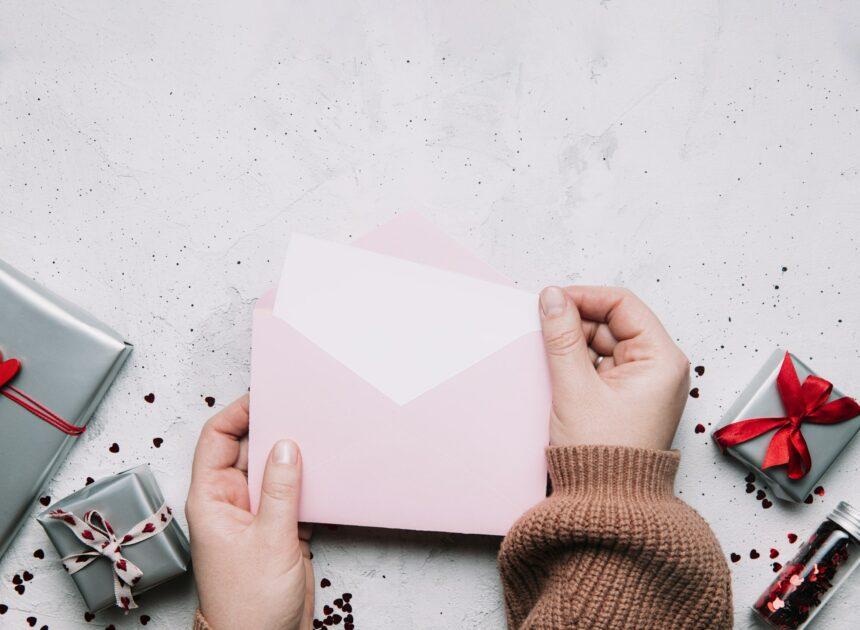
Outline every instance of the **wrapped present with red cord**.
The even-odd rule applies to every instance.
[[[190,563],[190,546],[187,538],[175,520],[173,509],[166,502],[154,476],[147,464],[137,467],[94,482],[53,504],[37,517],[57,551],[63,565],[78,589],[88,610],[94,613],[114,606],[126,612],[138,607],[136,596],[185,573]]]
[[[88,422],[133,348],[119,334],[74,304],[54,294],[4,262],[0,259],[0,478],[0,558],[4,554],[40,497],[43,489],[75,443],[80,440]]]
[[[713,437],[720,447],[752,469],[758,478],[780,499],[797,502],[807,499],[822,477],[860,429],[860,405],[852,398],[841,393],[829,380],[815,373],[795,356],[782,350],[776,350],[725,415]]]

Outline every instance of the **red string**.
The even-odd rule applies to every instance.
[[[68,422],[50,409],[29,396],[20,390],[8,384],[6,387],[0,390],[0,394],[16,403],[34,415],[68,435],[77,436],[81,434],[85,431],[85,427],[78,427]]]

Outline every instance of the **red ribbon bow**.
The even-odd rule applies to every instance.
[[[817,376],[809,375],[801,385],[789,353],[786,353],[776,383],[786,413],[786,417],[745,419],[725,426],[714,433],[714,438],[723,449],[748,441],[772,430],[777,429],[770,442],[761,469],[787,464],[789,479],[801,479],[811,469],[811,456],[800,426],[805,422],[816,424],[836,424],[860,416],[860,405],[851,397],[844,397],[828,402],[833,387],[831,383]]]
[[[70,423],[44,405],[32,398],[22,391],[9,384],[21,369],[20,360],[13,358],[4,361],[0,352],[0,394],[19,405],[34,415],[67,435],[77,436],[84,432],[85,428]]]

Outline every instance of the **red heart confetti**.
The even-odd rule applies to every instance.
[[[782,564],[778,562],[773,562],[772,565],[772,569],[774,573],[775,573],[779,572],[782,568]]]
[[[703,433],[705,432],[705,428],[703,424],[700,423],[695,426],[695,433],[698,434]]]
[[[109,447],[109,451],[112,453],[117,453],[121,450],[120,449],[119,445],[116,443],[111,443],[113,444]]]
[[[0,615],[1,615],[5,614],[8,610],[8,606],[4,604],[0,604]]]
[[[44,552],[41,548],[34,551],[33,556],[38,559],[40,559],[40,560],[44,558]]]
[[[49,496],[43,496],[39,498],[39,502],[44,506],[48,506],[49,505],[51,501],[51,497]]]
[[[141,625],[147,625],[150,620],[149,616],[145,614],[144,614],[140,616],[140,621]]]
[[[698,387],[696,387],[691,389],[689,393],[690,397],[695,398],[699,398],[700,393]]]
[[[154,403],[155,399],[155,397],[154,393],[150,393],[144,396],[144,400],[148,403]]]
[[[84,613],[84,618],[86,622],[88,622],[92,621],[95,617],[96,616],[92,613],[88,611]]]
[[[19,584],[14,587],[14,589],[19,595],[23,595],[25,591],[25,587],[23,584]]]
[[[758,553],[757,550],[753,549],[752,549],[749,554],[751,559],[756,559],[760,557],[759,551]]]
[[[206,396],[204,400],[208,407],[210,407],[210,408],[214,406],[216,401],[214,397],[210,396]]]
[[[787,538],[790,544],[796,543],[797,539],[797,535],[794,533],[787,533]]]
[[[31,627],[35,626],[37,622],[37,618],[33,616],[29,616],[31,617],[27,617],[26,621]]]
[[[825,494],[825,490],[823,486],[818,486],[814,489],[814,493],[819,496],[824,496]]]
[[[762,507],[765,509],[769,509],[773,504],[770,500],[766,499],[762,500]]]
[[[779,552],[776,548],[771,548],[769,554],[769,558],[773,559],[779,556]]]
[[[23,573],[23,577],[24,581],[30,581],[34,578],[33,574],[28,571],[24,571]]]
[[[330,580],[326,578],[322,578],[320,585],[321,588],[326,588],[330,586],[331,586],[331,584]]]
[[[155,437],[152,441],[155,448],[160,448],[160,447],[163,443],[163,438],[159,437]]]

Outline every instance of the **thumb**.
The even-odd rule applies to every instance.
[[[572,299],[559,287],[552,286],[544,289],[540,295],[540,312],[544,344],[546,349],[554,396],[558,398],[563,392],[578,389],[591,382],[596,373],[589,355],[587,342],[578,310]]]
[[[272,535],[286,536],[287,540],[298,539],[298,507],[301,477],[301,457],[298,447],[293,441],[284,439],[276,443],[271,451],[265,467],[259,508],[255,522]]]

